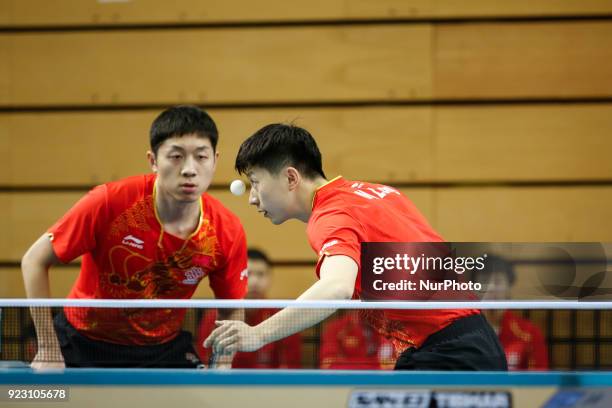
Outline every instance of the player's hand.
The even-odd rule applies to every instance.
[[[41,346],[39,349],[31,364],[31,368],[35,370],[56,369],[60,369],[65,368],[65,363],[62,355],[59,346],[55,347],[47,347]]]
[[[255,351],[264,345],[262,337],[257,328],[248,325],[241,321],[235,321],[228,320],[224,321],[215,321],[217,327],[204,342],[204,347],[212,347],[214,353],[221,355],[228,354],[240,351],[247,352]]]

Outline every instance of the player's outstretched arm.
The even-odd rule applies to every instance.
[[[287,307],[253,328],[241,321],[216,321],[217,327],[205,341],[205,347],[212,347],[216,353],[226,353],[240,351],[254,351],[269,343],[276,341],[312,326],[318,323],[334,313],[336,309],[302,309]],[[320,271],[320,279],[301,295],[297,300],[339,300],[350,299],[353,293],[358,270],[358,266],[352,258],[341,255],[337,255],[324,258]]]
[[[44,234],[31,246],[22,258],[21,266],[27,298],[50,298],[50,289],[48,271],[50,266],[59,262],[53,250],[49,234]],[[38,350],[31,367],[35,369],[54,368],[64,368],[64,362],[57,337],[54,328],[50,308],[34,307],[30,309],[38,340]]]

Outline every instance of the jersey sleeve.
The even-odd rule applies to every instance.
[[[67,263],[83,254],[91,251],[96,247],[100,226],[104,224],[106,220],[107,208],[107,188],[104,184],[94,188],[83,197],[48,230],[53,248],[56,255],[61,262]]]
[[[343,255],[350,257],[360,266],[361,250],[361,244],[363,233],[363,229],[359,222],[349,215],[345,213],[332,213],[321,216],[314,222],[309,235],[310,242],[313,249],[317,253],[319,257],[316,268],[317,275],[319,275],[321,265],[323,260],[326,256]]]
[[[209,284],[217,299],[242,299],[246,295],[247,289],[247,248],[245,232],[242,225],[238,224],[237,231],[232,240],[227,251],[224,255],[225,263],[220,270],[216,271],[209,276]]]

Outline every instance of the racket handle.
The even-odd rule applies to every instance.
[[[211,353],[208,362],[208,368],[211,369],[216,369],[217,367],[217,362],[218,358],[217,354],[211,351]]]

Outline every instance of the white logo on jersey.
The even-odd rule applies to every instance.
[[[357,190],[353,192],[362,197],[369,199],[382,199],[389,194],[393,193],[398,195],[402,195],[395,189],[387,186],[382,186],[375,188],[367,188],[368,192],[361,190]],[[351,187],[355,188],[355,184]],[[358,188],[362,186],[358,186]]]
[[[333,240],[324,244],[319,252],[319,256],[322,256],[325,250],[334,245],[338,244],[340,242],[337,240]]]
[[[243,269],[245,270],[241,271],[240,276],[240,280],[248,279],[248,269]]]
[[[183,284],[190,285],[196,285],[205,274],[202,268],[194,266],[185,272],[185,278],[182,282]]]
[[[122,244],[126,245],[140,249],[144,249],[144,241],[137,238],[131,235],[128,235],[123,238]]]

